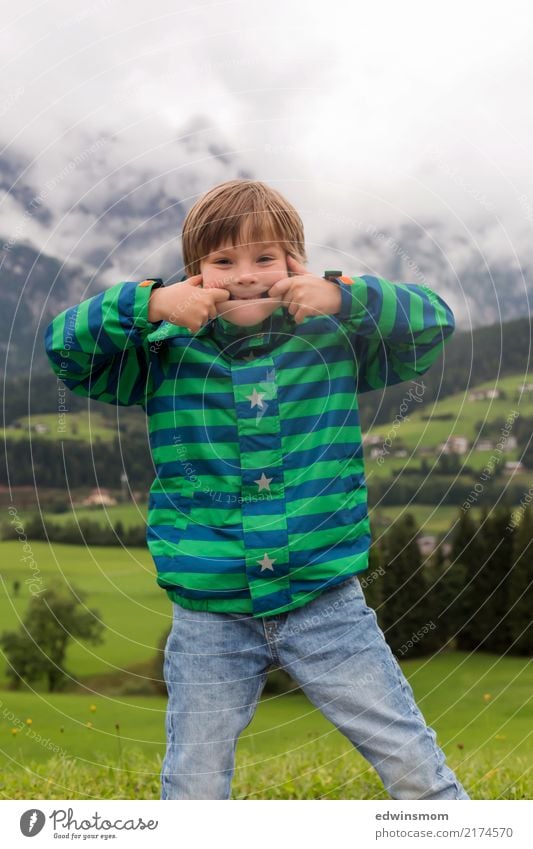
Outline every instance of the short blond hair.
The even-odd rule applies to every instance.
[[[303,223],[296,210],[279,192],[259,180],[235,179],[215,186],[201,197],[188,212],[183,225],[182,244],[184,271],[189,276],[200,274],[200,261],[223,244],[230,242],[234,246],[265,241],[278,241],[285,251],[304,264],[306,260]]]

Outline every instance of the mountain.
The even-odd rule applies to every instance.
[[[182,127],[174,139],[158,148],[157,142],[138,153],[130,152],[131,136],[102,135],[85,139],[85,145],[75,157],[57,163],[57,171],[44,179],[36,164],[19,155],[7,152],[0,160],[1,219],[0,223],[0,358],[8,376],[49,369],[43,348],[43,336],[46,325],[57,312],[120,281],[157,276],[172,284],[182,276],[179,236],[186,212],[197,198],[211,186],[228,179],[253,176],[209,118],[198,114]],[[351,258],[343,264],[344,274],[375,274],[394,281],[424,283],[444,297],[454,311],[458,329],[477,328],[511,320],[530,313],[532,255],[527,240],[519,262],[515,246],[508,246],[485,219],[466,229],[461,222],[434,218],[402,221],[379,230],[369,224],[340,219],[334,227],[325,216],[322,236],[312,242]],[[319,253],[313,262],[317,274],[332,265]]]

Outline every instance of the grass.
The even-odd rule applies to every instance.
[[[517,401],[517,387],[529,378],[522,376],[508,376],[497,380],[497,388],[493,381],[485,382],[440,400],[432,407],[419,408],[416,402],[406,398],[407,410],[396,422],[380,424],[368,429],[366,436],[377,435],[383,441],[389,437],[391,441],[388,454],[382,463],[370,458],[370,445],[365,452],[365,457],[368,481],[373,477],[380,480],[390,478],[394,469],[419,468],[421,460],[420,449],[433,449],[433,455],[425,456],[430,468],[437,462],[437,446],[453,435],[467,437],[470,444],[479,436],[478,422],[497,420],[504,422],[514,409],[522,416],[533,416],[533,393],[524,393],[521,401]],[[520,449],[497,450],[498,440],[503,440],[504,434],[498,432],[489,436],[495,448],[485,451],[469,450],[460,457],[461,463],[472,468],[475,475],[483,471],[491,457],[503,468],[506,461],[520,459]],[[469,392],[495,388],[506,391],[507,398],[469,400]],[[513,475],[513,480],[518,483],[523,481],[526,490],[530,484],[530,475],[526,471],[520,475]],[[394,451],[400,448],[407,450],[408,454],[404,457],[394,457]],[[452,414],[452,418],[443,421],[437,417],[445,414]],[[508,434],[513,434],[512,417]]]
[[[169,629],[171,608],[165,593],[156,584],[152,560],[146,549],[92,548],[31,542],[34,570],[21,560],[22,550],[18,540],[0,543],[1,569],[0,618],[3,630],[17,627],[30,598],[24,579],[35,576],[35,567],[44,585],[56,578],[74,583],[88,593],[88,604],[99,609],[106,627],[105,642],[99,646],[70,645],[66,665],[87,689],[82,695],[0,690],[0,798],[159,798],[159,774],[165,747],[165,697],[133,695],[104,695],[94,676],[105,674],[114,677],[124,668],[132,682],[143,679],[141,665],[153,658],[161,634]],[[435,729],[449,762],[474,798],[532,798],[526,775],[532,752],[530,698],[532,689],[531,664],[526,658],[442,653],[432,658],[402,660],[402,665],[428,724]],[[261,699],[252,723],[239,738],[234,785],[234,798],[294,799],[317,798],[388,798],[375,772],[353,747],[300,692],[290,696],[268,695]],[[22,582],[20,597],[13,598],[12,587],[15,577]],[[419,520],[434,507],[416,506]],[[391,515],[402,508],[384,508]],[[439,508],[435,515],[443,517],[445,508]],[[5,687],[5,671],[1,663],[0,670]]]
[[[37,577],[45,587],[53,580],[70,583],[87,592],[87,605],[97,609],[106,627],[103,645],[89,645],[73,642],[69,645],[66,662],[67,668],[74,671],[77,679],[101,673],[112,673],[153,657],[162,634],[168,631],[171,621],[171,605],[166,594],[155,582],[156,571],[149,552],[144,548],[100,547],[84,548],[77,546],[30,542],[34,565],[31,569],[27,562],[21,561],[22,547],[18,540],[0,542],[0,557],[2,564],[0,575],[0,614],[1,630],[18,629],[31,596],[25,581]],[[16,578],[22,583],[19,597],[13,597],[13,582]],[[0,665],[0,687],[6,684],[5,663]]]
[[[159,798],[159,770],[165,749],[164,719],[167,699],[159,697],[108,698],[91,692],[84,695],[0,691],[0,748],[4,762],[0,784],[2,798]],[[526,659],[444,652],[432,658],[402,661],[402,666],[428,724],[435,729],[449,764],[474,798],[531,798],[526,776],[533,749],[528,701],[531,697],[531,663]],[[238,740],[234,786],[234,798],[296,799],[315,798],[388,798],[376,773],[348,741],[301,693],[290,695],[263,695],[252,722]]]
[[[416,401],[407,401],[406,417],[400,420],[399,425],[391,433],[393,450],[396,439],[402,442],[408,450],[436,445],[452,435],[466,436],[471,442],[479,435],[475,425],[478,421],[499,419],[506,420],[513,410],[518,410],[522,416],[533,416],[533,393],[525,393],[520,403],[516,399],[516,390],[519,384],[527,380],[527,376],[509,376],[498,379],[497,385],[492,381],[488,381],[439,400],[434,406],[427,406],[420,409]],[[507,398],[485,399],[472,401],[468,399],[469,392],[495,388],[507,392]],[[384,439],[392,428],[392,422],[374,426],[368,433],[381,434]],[[440,420],[434,416],[452,413],[454,418],[447,420]],[[496,437],[491,437],[497,442],[502,435],[498,433]],[[514,453],[509,451],[509,458]],[[422,416],[430,416],[426,420]],[[509,434],[513,432],[512,425]]]
[[[70,439],[87,441],[88,443],[98,440],[110,443],[117,434],[116,423],[110,423],[100,412],[93,412],[89,415],[85,412],[76,412],[70,411],[61,421],[57,413],[45,414],[35,414],[30,417],[26,416],[20,417],[15,420],[21,427],[14,427],[14,422],[4,429],[4,437],[11,439],[26,439],[30,436],[33,438],[37,437],[53,441]],[[41,433],[35,428],[42,425],[47,429]]]
[[[77,523],[83,518],[88,518],[98,522],[103,527],[115,526],[117,521],[121,521],[124,527],[132,527],[141,525],[146,523],[147,513],[147,502],[140,503],[122,503],[109,506],[97,505],[89,507],[76,506],[64,513],[43,512],[44,521],[48,519],[57,524],[64,524],[72,522]]]
[[[308,751],[274,758],[261,763],[253,759],[241,758],[235,769],[232,787],[232,799],[275,800],[390,800],[389,796],[374,769],[352,748],[345,755],[335,756],[325,744],[314,744]],[[5,769],[0,780],[0,799],[129,799],[160,800],[161,757],[147,758],[132,749],[118,762],[108,757],[95,764],[85,763],[55,757],[46,764],[27,764],[23,770]],[[488,756],[481,755],[467,766],[455,758],[448,758],[447,762],[456,774],[472,799],[531,799],[531,786],[528,780],[528,762],[526,758],[517,758],[511,767],[502,762],[498,767]]]
[[[442,534],[455,524],[459,518],[460,510],[458,506],[418,504],[414,503],[403,506],[395,506],[381,505],[370,510],[371,525],[374,521],[375,525],[387,523],[391,525],[399,518],[407,513],[413,514],[421,534]],[[469,511],[476,521],[479,517],[479,508],[475,507]]]

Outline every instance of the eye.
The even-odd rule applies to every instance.
[[[214,260],[215,265],[216,264],[225,263],[229,262],[229,260],[225,258],[221,258]]]
[[[263,260],[272,261],[276,258],[269,256],[263,256],[259,258],[259,261]]]

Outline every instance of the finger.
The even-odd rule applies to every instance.
[[[292,285],[293,281],[291,278],[283,278],[272,285],[268,291],[268,296],[270,297],[283,298]]]
[[[197,286],[201,285],[203,274],[198,274],[200,275],[195,275],[187,278],[184,282],[185,282],[190,285]]]
[[[309,273],[305,266],[302,264],[295,258],[291,254],[287,254],[287,264],[290,271],[296,272],[300,274],[305,274]]]
[[[212,297],[212,302],[227,301],[230,297],[230,292],[226,289],[216,288],[208,290]]]

